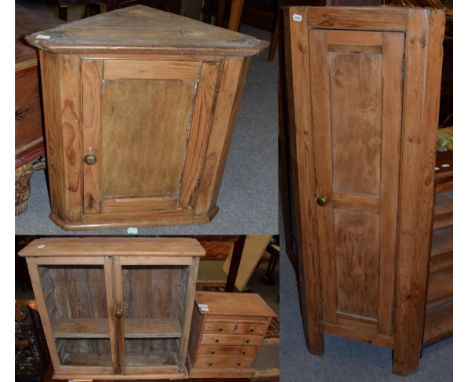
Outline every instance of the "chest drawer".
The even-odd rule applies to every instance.
[[[198,356],[234,356],[238,357],[247,356],[256,356],[258,351],[258,346],[234,346],[212,345],[200,345],[198,349]]]
[[[250,368],[255,358],[244,358],[222,357],[201,357],[196,361],[194,366],[202,368],[240,368],[238,369],[246,368]]]
[[[203,334],[200,343],[203,345],[258,345],[262,343],[264,337],[253,335],[247,335],[225,334]]]
[[[236,324],[233,322],[226,322],[207,321],[204,325],[203,331],[206,333],[234,333],[236,328]]]
[[[253,323],[243,322],[241,323],[237,323],[235,329],[235,333],[238,334],[245,334],[264,335],[267,329],[267,325],[263,323]]]

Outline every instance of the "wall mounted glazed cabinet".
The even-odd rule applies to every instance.
[[[266,43],[248,36],[143,6],[133,6],[91,17],[28,36],[28,41],[40,49],[40,53],[52,221],[66,229],[92,229],[109,227],[206,223],[217,213],[216,201],[250,57],[265,47]]]
[[[185,366],[199,259],[206,252],[195,239],[161,238],[67,238],[63,239],[39,239],[32,242],[20,252],[20,256],[27,257],[28,268],[54,369],[54,379],[115,379],[132,378],[136,379],[183,378],[187,376]]]
[[[440,10],[387,7],[360,8],[328,7],[292,7],[285,11],[290,145],[293,193],[295,207],[303,314],[310,351],[323,354],[323,332],[386,346],[393,349],[393,365],[395,373],[408,374],[418,369],[423,336],[434,202],[434,173],[443,39],[445,14]]]

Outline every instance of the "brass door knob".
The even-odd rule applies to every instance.
[[[316,203],[320,206],[322,207],[326,205],[328,201],[328,200],[327,196],[322,195],[316,198]]]
[[[121,318],[123,315],[123,313],[121,309],[115,309],[114,314],[115,317],[117,318]]]
[[[96,156],[93,154],[86,154],[84,158],[84,162],[88,165],[94,165],[97,161]]]

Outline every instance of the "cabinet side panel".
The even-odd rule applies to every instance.
[[[65,208],[62,212],[62,216],[67,220],[72,221],[80,221],[81,217],[82,205],[81,200],[82,186],[81,134],[80,130],[81,118],[81,97],[80,60],[77,55],[64,55],[59,55],[60,87],[60,96],[62,140],[64,182],[64,186]],[[55,76],[53,72],[48,75]]]
[[[218,95],[215,106],[211,131],[200,183],[195,210],[196,214],[202,214],[207,213],[216,206],[216,202],[229,149],[232,136],[235,126],[236,118],[245,81],[249,62],[249,58],[230,57],[225,59],[221,70],[220,79],[217,91]]]
[[[285,42],[288,108],[289,124],[291,140],[292,162],[295,190],[293,194],[296,202],[298,217],[298,256],[302,314],[309,348],[313,353],[322,354],[323,350],[321,295],[319,264],[317,248],[316,231],[314,226],[315,214],[311,199],[315,192],[313,160],[313,143],[311,127],[311,113],[309,55],[308,31],[306,22],[298,22],[293,19],[293,15],[298,14],[306,21],[306,7],[291,7],[284,14],[285,32]]]
[[[64,172],[63,144],[61,120],[60,95],[60,82],[59,61],[57,55],[40,50],[40,61],[42,92],[45,128],[47,166],[49,185],[49,191],[52,213],[64,219],[63,211],[65,211],[65,200],[64,191],[65,187]]]
[[[423,336],[428,271],[431,242],[434,199],[434,173],[442,59],[443,54],[442,50],[445,16],[443,11],[426,9],[409,9],[409,23],[406,41],[406,81],[404,91],[402,144],[402,155],[400,173],[399,238],[396,285],[395,340],[393,365],[395,373],[408,374],[415,372],[418,368]]]

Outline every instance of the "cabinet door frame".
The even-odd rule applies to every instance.
[[[445,13],[441,10],[392,7],[289,7],[284,15],[287,32],[285,42],[287,53],[286,71],[288,80],[288,97],[290,122],[291,154],[293,162],[292,181],[298,195],[297,212],[299,219],[298,239],[299,270],[304,322],[308,346],[313,353],[320,354],[324,353],[323,331],[375,343],[375,338],[365,333],[358,327],[350,330],[340,327],[325,327],[323,321],[322,292],[316,222],[317,214],[313,147],[311,126],[310,59],[309,30],[326,29],[376,31],[393,31],[405,33],[405,56],[400,163],[399,169],[398,232],[395,267],[394,310],[394,328],[385,345],[393,348],[393,369],[395,373],[406,375],[416,371],[419,365],[425,314],[425,306],[432,227],[434,185],[435,148],[438,113]]]
[[[83,186],[82,197],[82,209],[84,217],[95,214],[108,215],[143,212],[186,211],[194,210],[209,137],[221,68],[221,59],[211,61],[180,59],[179,60],[167,59],[163,61],[152,58],[132,60],[106,58],[102,59],[92,58],[82,58],[80,63],[82,91],[82,159],[88,154],[94,154],[98,159],[96,165],[87,165],[82,161]],[[188,137],[185,143],[185,156],[182,164],[180,186],[177,196],[118,197],[101,198],[101,165],[99,160],[101,156],[101,81],[118,79],[178,80],[194,81],[196,90],[192,100]]]
[[[28,269],[36,301],[48,347],[54,371],[56,375],[87,375],[110,374],[116,374],[118,369],[116,349],[116,334],[112,312],[109,308],[113,303],[112,274],[112,266],[110,257],[101,256],[91,257],[82,257],[55,256],[53,257],[28,257],[27,260]],[[56,338],[53,333],[51,321],[48,312],[38,268],[42,265],[85,265],[99,265],[103,266],[105,287],[106,291],[106,300],[108,309],[109,339],[112,363],[112,367],[90,366],[75,366],[63,365],[60,361],[56,344]]]
[[[124,266],[129,265],[137,265],[141,266],[148,265],[170,266],[175,265],[179,265],[187,267],[187,280],[184,307],[183,325],[181,328],[181,335],[179,345],[178,364],[177,368],[178,372],[186,374],[185,368],[193,307],[199,259],[188,256],[173,257],[165,256],[152,257],[142,256],[120,256],[113,259],[114,293],[114,306],[123,310],[125,302],[123,294],[123,280],[122,271]],[[125,335],[124,328],[125,316],[117,322],[117,343],[119,358],[119,364],[121,373],[129,376],[149,374],[157,375],[163,373],[170,374],[174,368],[169,368],[145,366],[125,366]]]

